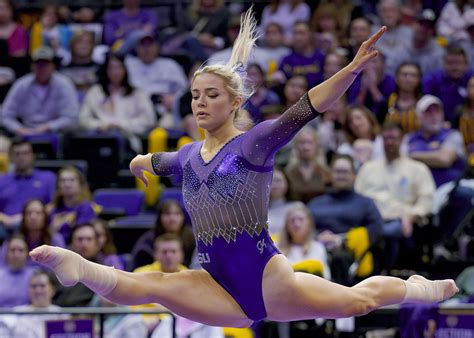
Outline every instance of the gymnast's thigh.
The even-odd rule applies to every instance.
[[[239,305],[229,293],[214,280],[209,273],[204,270],[187,270],[175,273],[156,275],[156,280],[154,283],[157,297],[156,301],[177,314],[195,321],[214,326],[243,327],[247,327],[251,325],[253,321],[248,318]]]

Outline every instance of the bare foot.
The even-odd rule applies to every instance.
[[[455,283],[453,279],[437,280],[431,281],[419,275],[413,275],[405,282],[416,284],[423,287],[424,291],[421,297],[420,301],[431,302],[436,302],[443,301],[451,297],[456,294],[459,290]]]
[[[29,253],[32,260],[44,266],[53,270],[61,284],[65,286],[72,286],[78,283],[80,278],[81,262],[81,257],[77,254],[71,251],[62,248],[44,245],[34,249]]]

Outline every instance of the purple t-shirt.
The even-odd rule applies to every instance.
[[[298,75],[302,75],[306,77],[308,84],[308,88],[310,88],[322,82],[323,82],[323,66],[325,58],[324,54],[319,50],[319,49],[315,49],[313,55],[308,56],[293,52],[283,58],[279,66],[279,70],[283,71],[287,78],[288,79],[293,76]]]
[[[58,229],[59,232],[67,243],[71,234],[73,226],[87,223],[91,221],[97,217],[96,213],[94,210],[90,201],[84,201],[78,205],[74,207],[66,207],[56,208],[51,211],[50,216],[50,223],[54,229]]]
[[[183,194],[186,208],[190,215],[194,233],[198,243],[206,246],[211,245],[214,238],[221,237],[228,242],[236,240],[237,233],[247,232],[251,237],[262,232],[267,226],[268,203],[271,186],[274,157],[276,151],[286,144],[305,124],[318,115],[306,95],[277,119],[262,122],[250,130],[231,139],[208,163],[199,155],[203,142],[195,142],[182,147],[178,152],[166,153],[157,153],[152,156],[152,163],[156,174],[162,176],[176,174],[183,174]]]
[[[448,121],[453,122],[456,117],[456,107],[464,103],[467,96],[467,83],[470,77],[474,75],[474,70],[470,70],[465,73],[461,79],[455,80],[449,78],[444,70],[440,70],[426,75],[423,79],[423,92],[426,94],[430,94],[438,97],[443,103],[445,115],[445,120]]]
[[[29,300],[28,290],[29,282],[36,268],[30,266],[26,266],[22,269],[18,271],[12,272],[8,266],[0,266],[0,307],[13,307],[15,306],[29,304],[30,298]]]
[[[39,199],[46,204],[50,202],[55,192],[56,176],[53,172],[37,170],[35,169],[30,176],[19,176],[13,173],[10,174],[0,175],[0,212],[10,215],[21,213],[26,202],[31,199]]]
[[[376,115],[379,113],[383,105],[386,105],[386,103],[390,94],[396,91],[396,83],[393,77],[387,74],[385,74],[384,78],[377,86],[379,90],[383,96],[383,100],[377,103],[373,98],[369,91],[363,104],[365,106]],[[348,90],[348,104],[354,104],[361,90],[362,80],[362,76],[358,76]]]
[[[122,9],[108,13],[105,17],[104,30],[104,42],[110,46],[117,40],[126,38],[131,32],[142,29],[143,25],[150,25],[153,33],[157,27],[157,16],[152,10],[141,9],[137,15],[133,16],[129,16],[124,13]]]

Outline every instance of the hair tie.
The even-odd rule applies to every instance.
[[[247,76],[247,71],[245,65],[240,61],[234,65],[233,70],[235,72],[243,79]]]

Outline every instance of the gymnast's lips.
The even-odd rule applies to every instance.
[[[209,115],[209,114],[206,113],[202,111],[198,111],[200,112],[197,112],[196,117],[199,118],[205,117]]]

